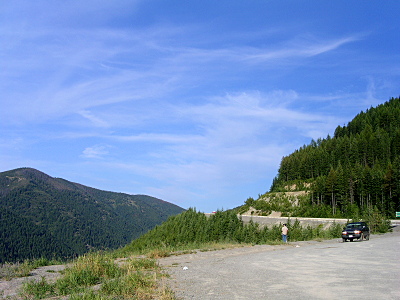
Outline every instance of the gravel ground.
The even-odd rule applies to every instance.
[[[343,243],[340,239],[329,240],[325,241],[295,242],[284,245],[271,246],[265,245],[176,256],[160,259],[159,262],[171,276],[169,284],[179,299],[361,299],[400,299],[400,232],[397,228],[393,233],[382,235],[372,235],[369,241]]]
[[[341,243],[341,239],[328,240],[320,242],[316,241],[294,242],[282,245],[260,245],[214,251],[193,253],[159,259],[159,263],[171,276],[166,283],[173,289],[179,299],[298,299],[400,299],[400,226],[396,226],[391,234],[379,235],[372,235],[369,241]],[[65,265],[55,265],[38,268],[32,271],[29,277],[0,281],[0,299],[18,299],[18,291],[26,280],[39,280],[43,277],[50,282],[60,277]]]
[[[23,285],[24,282],[32,280],[40,281],[42,277],[46,278],[47,282],[52,282],[62,275],[61,274],[60,271],[64,270],[66,266],[64,265],[54,265],[50,266],[41,267],[36,269],[31,272],[29,277],[15,278],[8,280],[0,280],[0,299],[19,299],[18,294],[19,291]]]

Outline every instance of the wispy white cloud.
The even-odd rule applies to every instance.
[[[21,34],[19,42],[13,43],[5,53],[9,58],[3,61],[2,66],[5,74],[2,85],[7,91],[3,98],[9,106],[8,113],[1,116],[9,121],[16,120],[39,121],[88,110],[93,107],[141,99],[161,98],[176,90],[185,90],[201,81],[221,80],[221,69],[226,68],[234,73],[238,72],[231,67],[232,63],[250,63],[268,61],[268,68],[280,65],[279,58],[295,58],[312,56],[333,50],[347,43],[353,42],[357,38],[349,37],[333,40],[315,40],[304,42],[289,42],[279,45],[273,45],[269,48],[244,47],[220,48],[204,48],[172,46],[166,42],[183,34],[181,29],[173,28],[154,28],[140,31],[116,30],[91,31],[72,29],[66,30],[62,37],[58,31],[31,30]],[[8,36],[6,44],[16,37]],[[19,85],[26,81],[25,88]]]
[[[130,142],[145,142],[162,143],[173,144],[192,141],[202,141],[201,137],[193,135],[181,135],[173,133],[171,134],[166,134],[146,133],[141,133],[137,135],[123,136],[110,136],[111,138],[119,141]],[[158,124],[162,126],[162,123]]]
[[[192,199],[200,201],[238,198],[252,190],[249,186],[256,182],[263,188],[254,193],[266,191],[269,180],[275,176],[281,158],[304,144],[333,132],[336,126],[349,121],[354,113],[382,101],[382,91],[398,90],[398,51],[382,57],[387,48],[394,49],[396,40],[371,52],[369,47],[377,47],[376,36],[368,26],[359,26],[357,21],[334,27],[322,21],[327,10],[320,10],[317,18],[301,11],[289,20],[279,19],[272,10],[269,19],[256,4],[247,7],[246,15],[255,17],[247,20],[234,4],[229,12],[210,1],[207,14],[191,9],[193,4],[175,2],[179,10],[164,6],[163,2],[125,0],[99,3],[95,1],[68,1],[55,4],[45,0],[31,1],[18,0],[5,2],[0,11],[0,41],[2,45],[0,64],[0,100],[4,109],[0,110],[0,123],[3,137],[0,146],[6,153],[8,161],[49,166],[56,161],[64,171],[71,165],[70,173],[96,178],[103,185],[105,181],[116,190],[131,191],[139,190],[171,201]],[[223,9],[219,15],[211,9]]]
[[[93,145],[95,146],[88,147],[84,149],[82,153],[82,157],[86,158],[95,159],[99,159],[104,157],[108,155],[109,153],[109,148],[112,146],[106,145]]]
[[[194,128],[201,128],[197,133],[193,132],[189,135],[169,131],[165,133],[140,133],[136,135],[108,135],[102,137],[109,141],[118,142],[120,148],[134,149],[139,146],[143,150],[137,159],[133,158],[125,162],[109,162],[116,168],[126,169],[161,182],[165,185],[179,189],[185,186],[209,187],[214,182],[219,182],[218,186],[240,184],[253,178],[261,176],[268,169],[275,169],[282,156],[286,155],[294,148],[310,142],[317,133],[325,134],[335,122],[335,118],[325,114],[312,114],[305,112],[296,111],[290,107],[294,100],[308,101],[293,91],[278,91],[264,95],[258,92],[251,93],[229,94],[224,97],[212,98],[206,105],[169,106],[170,111],[165,112],[169,117],[173,118],[179,115],[180,119],[178,126]],[[164,121],[154,118],[156,129],[168,128]],[[287,141],[287,131],[299,136],[293,141]],[[148,147],[143,147],[143,143],[148,143]]]
[[[109,124],[103,120],[98,117],[95,116],[90,112],[86,110],[81,110],[83,111],[79,111],[79,114],[83,117],[89,120],[94,126],[99,127],[109,127]]]
[[[284,59],[288,59],[305,58],[314,56],[329,52],[335,50],[340,47],[349,43],[355,42],[359,40],[359,38],[355,36],[356,37],[348,37],[331,40],[327,40],[321,39],[322,40],[314,39],[313,41],[307,40],[302,40],[288,41],[285,45],[281,45],[277,50],[275,45],[272,45],[271,49],[253,49],[241,57],[247,60],[251,61],[264,62],[268,61],[269,62],[276,60]]]

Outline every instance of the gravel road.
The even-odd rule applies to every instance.
[[[169,283],[179,299],[361,299],[400,299],[400,230],[396,228],[394,232],[383,235],[372,235],[369,241],[343,243],[340,238],[321,242],[314,241],[308,242],[293,242],[286,245],[272,246],[265,245],[176,256],[160,259],[160,263],[171,276]]]

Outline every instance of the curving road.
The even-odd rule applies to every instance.
[[[397,228],[393,233],[382,235],[372,235],[369,241],[343,243],[338,239],[320,242],[294,242],[286,245],[272,246],[266,245],[193,254],[177,256],[161,259],[160,264],[166,267],[167,271],[171,276],[169,284],[179,299],[375,299],[400,299],[400,232]]]

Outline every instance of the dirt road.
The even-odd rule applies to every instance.
[[[164,258],[159,261],[171,275],[170,284],[180,299],[375,299],[400,299],[400,230],[383,235],[373,235],[369,241],[343,243],[340,239],[318,242],[301,242],[278,246],[258,246],[193,254]]]

